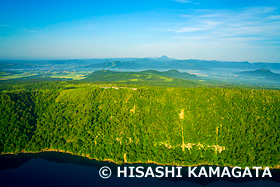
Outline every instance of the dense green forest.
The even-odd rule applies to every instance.
[[[117,163],[130,162],[155,162],[161,164],[192,165],[205,164],[239,166],[266,166],[277,167],[280,162],[280,90],[211,88],[201,87],[192,88],[172,87],[162,87],[139,85],[138,86],[103,83],[77,82],[50,82],[1,85],[0,102],[1,106],[0,115],[1,120],[0,129],[0,153],[33,152],[38,152],[42,150],[59,150],[99,160],[110,160]]]

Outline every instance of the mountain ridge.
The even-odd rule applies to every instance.
[[[224,69],[222,68],[231,69],[240,69],[249,70],[265,68],[265,69],[280,70],[280,63],[265,63],[267,62],[252,63],[245,61],[241,62],[227,61],[207,60],[191,59],[185,60],[181,60],[170,58],[166,56],[161,56],[163,57],[155,58],[150,57],[144,58],[122,58],[88,59],[84,59],[80,60],[76,59],[68,60],[44,60],[46,61],[39,60],[29,61],[31,60],[19,61],[14,60],[6,61],[0,60],[0,71],[10,70],[73,70],[90,71],[94,70],[103,69],[113,69],[111,70],[119,69],[142,70],[147,69],[168,70],[168,69],[191,70],[203,70]]]
[[[270,70],[265,68],[260,68],[262,69],[258,69],[253,71],[244,71],[237,73],[240,75],[254,77],[258,78],[262,78],[262,77],[266,79],[273,80],[275,80],[280,81],[280,74],[275,73]]]

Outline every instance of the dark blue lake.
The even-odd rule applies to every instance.
[[[273,178],[255,178],[257,177],[249,178],[207,178],[203,177],[199,178],[187,178],[184,174],[182,178],[154,178],[150,177],[144,178],[126,178],[122,177],[118,178],[116,175],[118,165],[107,162],[101,162],[69,154],[52,152],[43,152],[45,153],[9,155],[0,155],[0,186],[61,186],[130,186],[136,187],[141,186],[218,186],[240,186],[267,186],[271,187],[275,186],[280,187],[280,170],[271,170]],[[99,169],[104,166],[111,167],[113,175],[108,179],[104,179],[99,176]],[[132,166],[156,167],[156,165],[134,164]],[[185,169],[183,167],[183,175]]]

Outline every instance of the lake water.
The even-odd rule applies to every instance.
[[[271,170],[273,178],[207,178],[203,177],[199,178],[189,178],[184,175],[185,168],[183,167],[182,178],[154,178],[150,177],[144,178],[123,178],[125,177],[118,178],[116,175],[118,165],[107,162],[101,162],[69,154],[52,152],[43,152],[45,153],[9,155],[0,155],[0,186],[47,186],[117,186],[131,186],[135,187],[142,186],[189,186],[228,186],[226,187],[235,186],[243,187],[254,186],[259,186],[280,187],[280,170]],[[104,179],[99,176],[99,169],[104,166],[111,167],[113,175],[108,179]],[[147,167],[149,166],[156,167],[156,165],[134,164],[132,166],[143,166]]]

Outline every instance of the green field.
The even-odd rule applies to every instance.
[[[1,72],[0,76],[0,80],[4,80],[15,79],[19,79],[21,78],[34,76],[37,74],[28,72],[13,74],[14,73]]]
[[[40,76],[52,78],[57,79],[62,79],[77,80],[81,80],[85,78],[90,72],[82,71],[78,72],[72,71],[26,71],[12,72],[8,72],[2,71],[4,72],[0,72],[0,81],[3,80],[11,80],[25,78],[36,77],[36,78]]]
[[[89,74],[89,72],[75,72],[65,71],[62,73],[63,72],[54,73],[51,75],[49,76],[52,78],[61,78],[75,80],[81,80],[87,77],[85,76]]]

